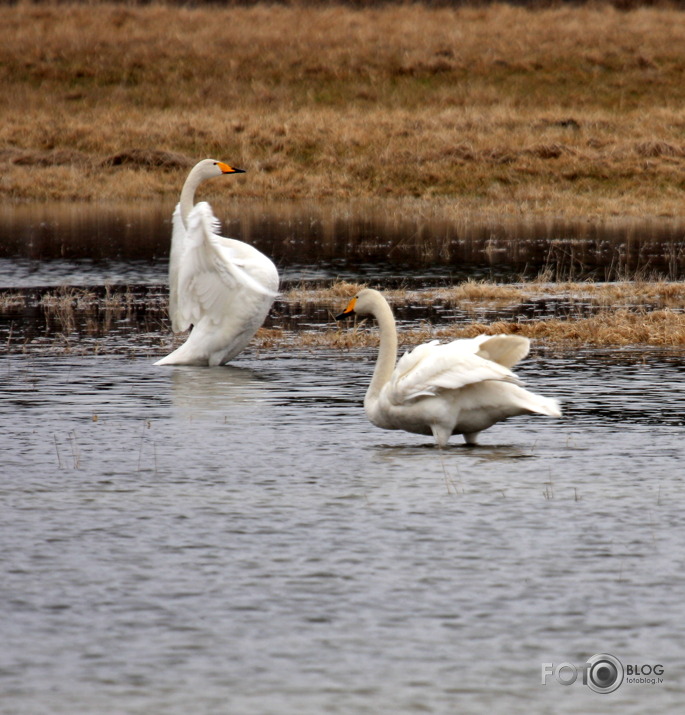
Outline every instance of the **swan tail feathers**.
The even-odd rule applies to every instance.
[[[558,418],[562,416],[561,407],[559,401],[553,398],[548,398],[525,390],[525,407],[534,413],[548,416]]]
[[[561,407],[559,401],[553,398],[544,398],[544,402],[541,406],[543,409],[543,413],[551,417],[559,418],[562,416],[562,412]]]

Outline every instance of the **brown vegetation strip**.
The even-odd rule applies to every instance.
[[[624,346],[645,346],[676,347],[685,346],[685,314],[667,310],[644,312],[620,311],[604,311],[592,317],[563,320],[555,319],[525,322],[506,322],[500,321],[488,324],[478,323],[437,328],[426,326],[416,329],[402,330],[400,334],[400,345],[407,348],[431,340],[437,339],[443,342],[460,338],[473,337],[480,334],[516,334],[547,343],[563,345]],[[364,328],[357,325],[351,328],[328,326],[317,332],[312,331],[293,333],[275,329],[261,329],[255,339],[255,345],[261,349],[272,349],[282,347],[311,349],[315,348],[348,349],[378,345],[378,336],[374,327]]]
[[[685,284],[680,282],[631,282],[607,284],[584,283],[572,284],[529,283],[518,286],[469,281],[456,287],[421,291],[385,291],[389,300],[396,303],[429,304],[439,300],[448,304],[459,304],[463,309],[468,302],[472,306],[518,304],[540,296],[562,296],[582,303],[586,302],[605,307],[594,316],[524,321],[497,321],[489,324],[477,323],[458,323],[448,327],[424,325],[417,329],[401,330],[401,344],[409,346],[435,339],[444,341],[481,334],[516,334],[550,343],[612,346],[635,345],[666,346],[685,346]],[[282,342],[307,347],[328,347],[343,349],[377,344],[377,333],[373,327],[365,328],[355,325],[351,329],[332,325],[319,332],[309,331],[295,335],[276,330],[264,330],[256,337],[261,347],[275,346]],[[306,300],[328,303],[339,300],[338,308],[342,308],[344,300],[364,286],[348,283],[339,283],[331,288],[309,293],[292,290],[284,296],[286,300]],[[657,304],[659,309],[648,308]]]
[[[285,199],[411,198],[439,206],[447,216],[473,211],[513,214],[676,216],[681,215],[685,148],[682,107],[685,102],[685,24],[681,10],[644,6],[624,12],[599,4],[531,9],[500,4],[481,7],[431,7],[415,3],[367,7],[321,4],[181,7],[167,4],[76,3],[19,3],[0,6],[0,106],[4,107],[0,133],[0,197],[7,199],[137,199],[175,196],[188,166],[204,156],[216,156],[248,169],[248,175],[207,189],[217,195]]]
[[[422,323],[400,329],[400,343],[404,348],[435,339],[444,341],[481,334],[519,334],[544,344],[564,345],[685,347],[685,283],[636,283],[598,284],[588,283],[566,284],[533,283],[514,285],[469,282],[456,287],[415,291],[385,291],[386,296],[396,308],[406,305],[452,305],[476,311],[480,307],[509,309],[541,296],[565,300],[569,313],[566,319],[470,321],[462,320],[449,325]],[[143,352],[154,354],[182,342],[185,336],[172,337],[166,316],[166,296],[159,292],[137,295],[127,290],[107,289],[103,292],[65,287],[38,296],[17,289],[0,293],[0,310],[11,325],[4,341],[9,352],[39,351],[97,353],[118,352],[135,353],[137,344]],[[327,288],[307,290],[303,287],[288,290],[278,298],[283,304],[300,307],[294,312],[306,314],[308,306],[327,309],[331,320],[313,328],[299,329],[296,320],[287,327],[261,328],[251,346],[258,351],[316,349],[347,350],[378,345],[378,333],[372,321],[337,323],[333,318],[362,285],[342,282]],[[27,309],[39,307],[43,317],[42,333],[27,338],[21,328]],[[596,312],[589,316],[583,315],[584,305],[594,305]],[[579,310],[574,314],[574,301]]]
[[[426,305],[439,302],[464,308],[470,307],[515,305],[543,297],[563,298],[571,304],[589,303],[596,306],[627,307],[643,311],[649,308],[669,308],[685,311],[685,282],[671,281],[630,281],[606,283],[586,282],[570,282],[552,283],[541,280],[518,284],[502,284],[485,281],[468,280],[456,286],[425,289],[417,291],[393,290],[383,291],[390,302],[395,304],[410,303]],[[339,282],[331,286],[319,289],[291,288],[282,295],[283,300],[325,304],[332,304],[339,299],[341,310],[345,301],[366,285],[348,282]]]
[[[620,310],[616,311],[604,311],[589,318],[563,320],[555,319],[523,323],[509,322],[497,322],[486,326],[475,324],[465,329],[436,330],[436,338],[469,337],[480,333],[495,334],[502,333],[523,335],[530,338],[549,342],[597,345],[631,345],[676,346],[685,345],[685,314],[667,310],[640,312]]]

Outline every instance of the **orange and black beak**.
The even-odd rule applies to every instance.
[[[232,173],[245,173],[247,171],[239,168],[233,167],[223,162],[219,162],[218,165],[221,170],[223,174]]]
[[[358,298],[354,297],[350,301],[344,311],[340,314],[336,316],[335,320],[341,320],[354,314],[354,311],[357,299]]]

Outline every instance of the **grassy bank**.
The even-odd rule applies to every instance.
[[[551,214],[569,217],[628,216],[680,216],[685,180],[685,14],[674,9],[644,8],[621,12],[607,5],[530,10],[500,4],[481,8],[429,8],[416,4],[358,9],[340,6],[173,7],[155,4],[142,7],[108,4],[20,5],[0,7],[0,200],[47,199],[125,200],[176,196],[189,165],[208,155],[248,168],[248,173],[207,190],[243,197],[329,200],[412,197],[437,206],[447,217],[471,211],[501,214]]]

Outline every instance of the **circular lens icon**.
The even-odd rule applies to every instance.
[[[614,656],[607,654],[597,654],[588,659],[587,685],[595,692],[600,693],[609,693],[614,691],[620,686],[623,681],[624,675],[624,670],[620,661]]]

